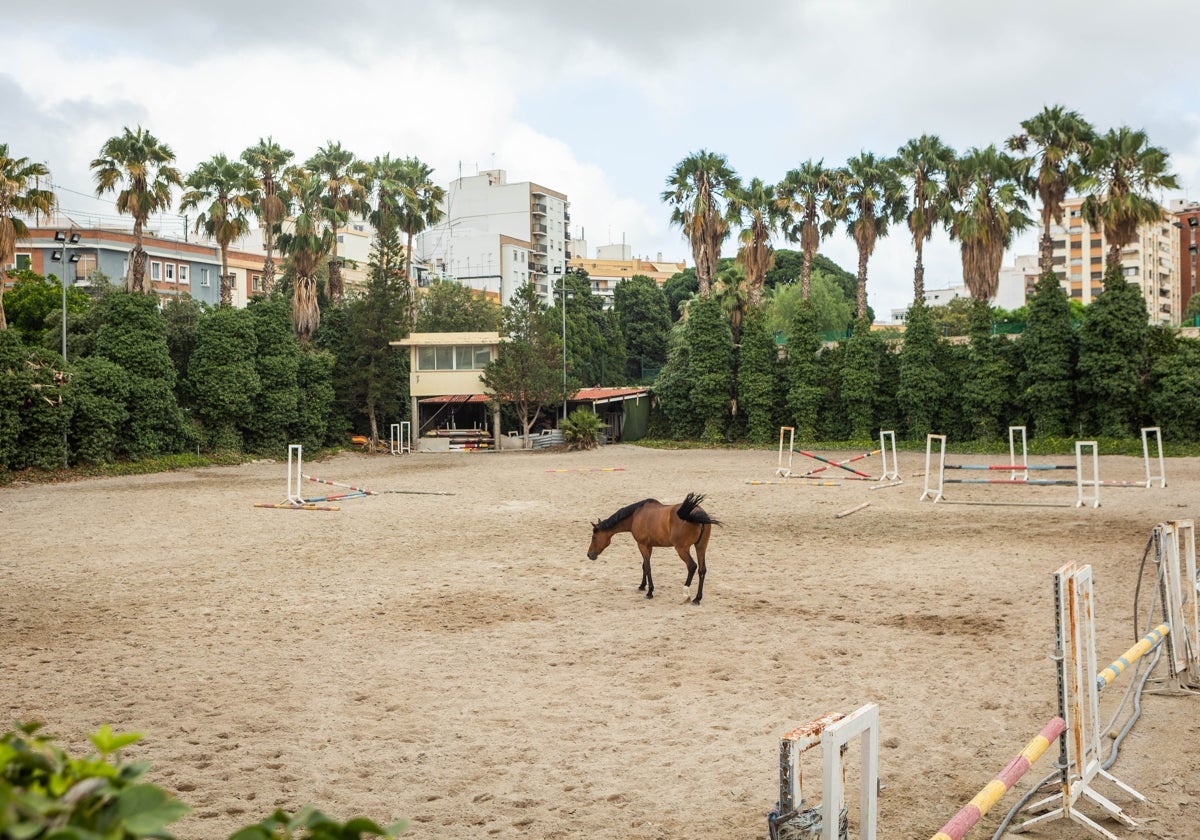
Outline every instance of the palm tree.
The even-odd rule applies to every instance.
[[[770,241],[778,225],[779,213],[774,198],[774,187],[755,176],[746,187],[731,188],[729,192],[727,219],[742,228],[738,238],[741,244],[737,256],[737,262],[744,268],[750,303],[756,307],[760,304],[765,275],[774,265],[774,249]]]
[[[923,135],[909,141],[899,149],[896,161],[897,168],[907,185],[910,206],[907,221],[916,253],[914,272],[914,303],[924,301],[924,276],[923,253],[924,244],[931,239],[934,226],[948,222],[949,198],[945,182],[947,173],[955,158],[955,151],[935,135]]]
[[[399,227],[406,235],[406,277],[411,280],[413,260],[413,239],[415,235],[438,223],[445,216],[442,204],[445,199],[445,190],[432,182],[433,169],[415,157],[408,157],[402,162],[399,181],[401,188],[399,206]]]
[[[725,156],[702,149],[678,162],[667,182],[668,189],[661,194],[661,199],[672,208],[671,223],[680,226],[691,246],[696,270],[700,297],[707,297],[710,293],[722,244],[729,234],[724,208],[729,189],[738,184],[736,173],[729,165]]]
[[[367,165],[362,181],[372,207],[368,214],[368,219],[378,235],[382,236],[386,232],[396,230],[398,226],[400,197],[403,189],[400,179],[400,173],[403,163],[403,159],[394,159],[388,154],[377,157]]]
[[[993,144],[984,149],[973,148],[960,158],[951,172],[949,183],[953,205],[950,236],[960,243],[963,278],[975,302],[986,302],[995,295],[1004,251],[1010,246],[1015,234],[1028,227],[1033,221],[1024,213],[1028,208],[1023,187],[1022,165],[1017,160],[1001,151]]]
[[[1023,154],[1034,148],[1027,160],[1028,167],[1038,166],[1034,189],[1041,202],[1042,233],[1039,251],[1039,271],[1043,274],[1053,272],[1053,242],[1050,232],[1052,222],[1061,224],[1063,217],[1063,202],[1068,193],[1079,186],[1082,178],[1082,160],[1087,154],[1096,131],[1081,115],[1062,106],[1044,107],[1040,113],[1022,122],[1023,132],[1008,138],[1007,147]]]
[[[306,344],[320,324],[320,316],[315,274],[321,262],[331,251],[335,243],[334,235],[324,222],[324,200],[326,196],[326,181],[322,176],[305,169],[292,167],[285,172],[283,181],[287,204],[293,208],[292,224],[279,235],[278,242],[281,253],[290,257],[295,277],[292,305],[292,317],[294,330],[301,343]]]
[[[856,319],[863,320],[867,313],[867,265],[878,239],[887,235],[890,224],[902,220],[907,212],[906,192],[892,161],[876,157],[873,153],[863,152],[859,156],[850,159],[841,171],[842,193],[838,198],[838,213],[855,242],[858,250]]]
[[[252,168],[261,184],[257,214],[265,233],[265,245],[266,255],[263,268],[263,294],[270,294],[274,286],[275,266],[273,256],[277,229],[288,211],[279,194],[279,177],[294,155],[292,151],[283,148],[269,136],[243,151],[241,160]]]
[[[752,293],[749,282],[748,274],[743,263],[734,263],[719,271],[716,276],[713,288],[713,294],[730,318],[732,342],[736,347],[740,341],[740,330],[746,305],[750,302]]]
[[[119,213],[132,215],[134,221],[133,232],[134,242],[126,282],[126,290],[148,294],[154,291],[146,276],[146,254],[143,247],[143,228],[151,213],[167,210],[172,206],[171,188],[182,186],[181,174],[173,165],[175,158],[173,150],[139,125],[133,132],[126,126],[121,134],[113,137],[104,143],[97,158],[90,163],[97,186],[96,193],[100,197],[109,192],[117,192],[116,206]],[[117,193],[118,185],[124,186]]]
[[[202,230],[219,244],[221,255],[220,304],[226,306],[232,305],[232,276],[229,272],[228,253],[230,243],[246,234],[250,228],[249,215],[260,200],[261,183],[249,165],[231,160],[225,154],[217,154],[211,159],[200,164],[188,177],[180,203],[181,212],[204,206],[196,220],[194,228],[197,232]]]
[[[345,290],[337,250],[338,228],[346,224],[351,213],[363,214],[367,212],[366,190],[361,180],[367,174],[365,165],[339,143],[328,141],[325,146],[318,149],[317,153],[306,162],[305,167],[325,181],[322,215],[332,234],[333,243],[329,261],[329,297],[335,303],[340,301]]]
[[[832,233],[836,225],[834,202],[834,172],[825,168],[822,161],[813,162],[809,160],[787,173],[784,178],[776,187],[776,204],[782,218],[781,227],[789,241],[800,242],[803,255],[801,282],[803,299],[809,299],[811,291],[812,260],[819,248],[822,237]]]
[[[1119,266],[1121,249],[1135,241],[1142,225],[1159,220],[1163,215],[1162,207],[1147,193],[1154,190],[1179,188],[1176,178],[1169,170],[1169,155],[1163,148],[1149,145],[1146,132],[1122,126],[1094,138],[1086,158],[1086,172],[1083,187],[1090,192],[1081,207],[1082,216],[1093,229],[1102,227],[1108,247],[1105,270],[1112,271]]]
[[[21,217],[35,212],[50,214],[56,203],[54,192],[39,188],[38,183],[40,178],[49,176],[49,169],[43,164],[30,162],[27,157],[11,158],[8,144],[0,144],[0,267],[14,261],[16,243],[29,235],[27,224]],[[0,329],[7,329],[7,324],[3,304],[3,274],[0,272]]]

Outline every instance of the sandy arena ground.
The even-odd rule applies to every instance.
[[[1134,597],[1144,549],[1156,522],[1200,517],[1200,458],[1167,460],[1167,489],[1104,489],[1100,508],[920,503],[924,454],[900,453],[901,486],[873,491],[857,480],[830,487],[746,483],[774,479],[775,451],[658,451],[617,444],[598,451],[377,456],[347,454],[304,465],[307,474],[364,488],[453,494],[392,493],[342,501],[338,512],[300,512],[254,508],[285,497],[285,460],[146,476],[0,488],[0,708],[5,721],[39,719],[72,750],[87,751],[86,735],[104,723],[146,736],[126,757],[153,762],[151,777],[195,808],[175,829],[179,838],[217,840],[273,811],[313,803],[332,816],[413,820],[404,838],[763,838],[778,791],[778,743],[782,733],[824,714],[880,704],[880,840],[927,838],[988,782],[1055,713],[1052,572],[1071,558],[1095,567],[1099,656],[1107,663],[1135,642]],[[1138,838],[1200,837],[1200,696],[1144,695],[1141,715],[1111,771],[1148,797],[1139,804],[1106,783],[1097,786],[1141,823]],[[656,598],[641,597],[638,550],[624,534],[595,563],[585,558],[591,522],[643,497],[679,502],[687,491],[706,493],[705,509],[726,523],[713,536],[703,605],[683,603],[683,565],[669,548],[655,553]],[[952,499],[1074,502],[1075,488],[988,486],[953,490]],[[985,839],[1032,781],[1051,772],[1057,744],[969,835]],[[1141,459],[1102,457],[1104,479],[1144,479]],[[1034,838],[1087,838],[1083,827],[1059,820],[1025,835]],[[803,767],[810,785],[820,785],[816,758]],[[311,497],[340,490],[306,481]],[[1116,704],[1129,674],[1103,699]],[[835,514],[865,502],[871,505],[839,520]],[[1153,588],[1148,577],[1140,597],[1144,610]],[[877,473],[878,457],[855,464]]]

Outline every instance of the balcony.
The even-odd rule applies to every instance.
[[[531,212],[536,215],[546,215],[548,209],[546,204],[535,202],[531,206]]]
[[[570,241],[572,237],[569,230],[564,230],[564,240],[566,241]]]
[[[1160,304],[1160,311],[1163,313],[1170,314],[1171,310],[1171,306],[1168,304]]]
[[[546,245],[542,245],[538,244],[540,245],[535,245],[534,250],[537,254],[544,255],[548,254],[548,248]]]
[[[548,232],[548,227],[546,224],[538,223],[533,223],[531,226],[531,233],[534,235],[540,235],[545,236]]]

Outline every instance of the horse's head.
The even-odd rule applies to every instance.
[[[609,530],[600,530],[598,521],[592,526],[592,535],[587,554],[588,559],[595,560],[609,545],[613,536],[613,532]]]

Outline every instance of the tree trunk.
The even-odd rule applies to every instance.
[[[232,306],[232,288],[233,276],[228,270],[228,264],[227,247],[221,247],[222,273],[220,287],[220,304],[223,306]]]
[[[271,249],[268,245],[268,250],[263,269],[263,291],[265,295],[270,295],[274,285],[275,265],[271,253]]]
[[[0,280],[0,330],[7,329],[7,325],[3,302],[3,282]]]
[[[868,256],[865,250],[860,250],[859,257],[857,284],[857,294],[856,319],[861,320],[866,317],[867,307],[867,296],[866,289]]]
[[[924,291],[923,242],[919,237],[915,243],[916,259],[914,271],[914,303],[923,301]]]
[[[146,268],[147,256],[139,241],[130,254],[130,265],[126,288],[130,292],[150,294],[153,290],[150,283],[146,277]]]
[[[802,299],[807,300],[810,298],[811,290],[811,281],[813,252],[807,249],[803,251],[802,278]]]
[[[337,257],[328,261],[328,290],[331,303],[336,304],[342,300],[343,294],[343,282],[341,274],[341,267]]]
[[[416,299],[416,288],[413,282],[412,273],[412,248],[413,236],[412,232],[407,232],[407,237],[405,257],[405,280],[407,284],[407,291],[409,298],[409,326],[415,326],[417,312]]]
[[[1040,240],[1039,259],[1039,270],[1042,275],[1053,271],[1053,241],[1050,232],[1049,224],[1046,224],[1043,229],[1043,233]]]

